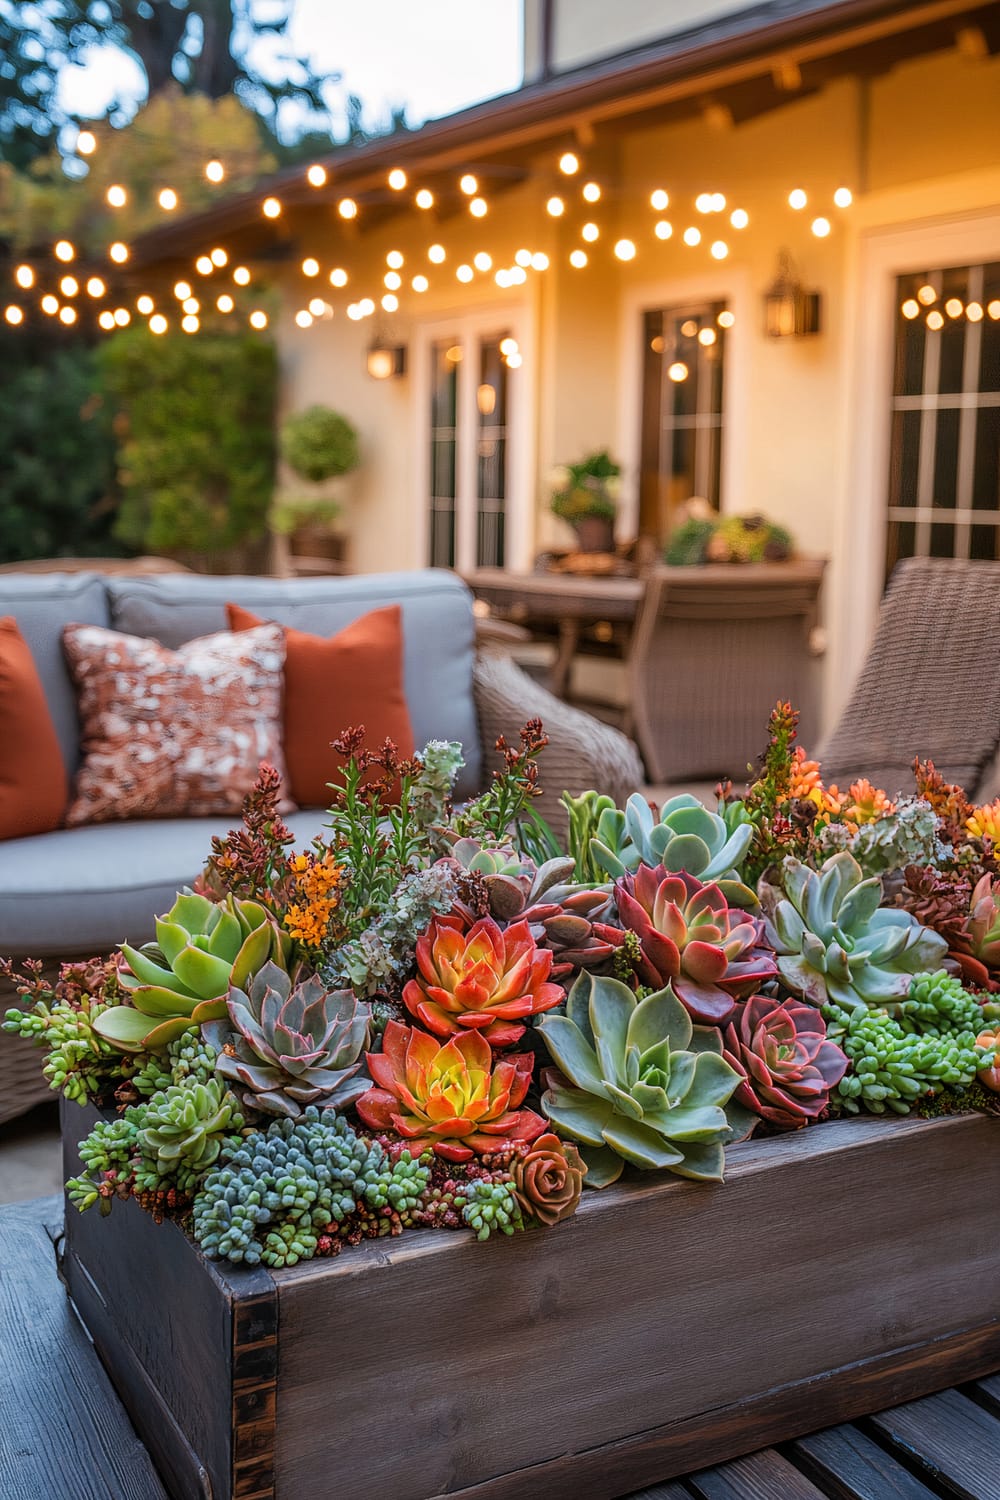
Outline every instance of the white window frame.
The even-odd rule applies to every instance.
[[[734,325],[726,331],[720,461],[721,465],[720,511],[726,515],[745,507],[745,465],[739,462],[746,449],[750,383],[751,319],[754,311],[750,274],[740,267],[684,278],[665,279],[630,287],[621,298],[619,402],[617,420],[617,448],[623,466],[623,492],[616,528],[619,541],[635,537],[638,524],[643,364],[643,315],[647,312],[685,305],[724,301],[734,315]]]
[[[517,340],[523,363],[509,372],[505,515],[505,570],[529,572],[532,560],[534,507],[536,354],[533,319],[528,305],[498,300],[471,310],[456,310],[453,316],[436,315],[413,325],[413,436],[415,454],[414,547],[420,566],[427,566],[430,541],[430,461],[431,363],[433,343],[450,336],[467,345],[505,329]],[[479,417],[477,402],[478,370],[475,361],[464,356],[459,366],[457,404],[456,501],[456,571],[466,575],[476,570],[477,453],[476,446]]]

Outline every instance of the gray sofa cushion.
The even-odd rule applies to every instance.
[[[38,668],[68,774],[73,776],[79,764],[79,730],[75,693],[63,653],[62,630],[67,622],[110,626],[109,606],[104,580],[92,574],[0,574],[0,616],[13,615]]]
[[[263,577],[215,577],[184,575],[133,578],[113,576],[107,580],[113,628],[131,634],[149,636],[174,649],[190,639],[228,628],[224,605],[230,600],[280,623],[327,637],[375,607],[398,602],[403,609],[405,688],[417,749],[433,738],[458,740],[463,744],[466,764],[456,789],[460,796],[471,796],[481,789],[481,756],[473,693],[474,623],[470,593],[458,577],[443,570],[421,571],[337,578],[283,580]]]
[[[210,852],[212,836],[225,834],[232,819],[170,819],[92,825],[4,842],[0,862],[0,954],[83,956],[110,952],[125,939],[138,944],[154,937],[153,918],[170,908],[178,890],[197,876]],[[298,846],[305,847],[321,829],[325,814],[306,809],[288,818]]]

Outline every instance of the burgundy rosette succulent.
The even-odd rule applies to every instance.
[[[849,1061],[841,1049],[826,1037],[826,1023],[817,1008],[795,998],[779,1000],[759,994],[749,998],[723,1032],[725,1060],[745,1077],[732,1098],[773,1125],[786,1129],[799,1128],[820,1115],[828,1104],[831,1091],[845,1075]]]
[[[522,1212],[548,1227],[574,1214],[581,1195],[586,1168],[576,1147],[553,1133],[547,1133],[538,1137],[528,1148],[524,1155],[514,1157],[511,1168],[515,1194]]]
[[[725,896],[717,884],[704,884],[687,872],[669,873],[661,866],[640,865],[634,874],[626,874],[616,882],[615,893],[621,925],[635,933],[642,951],[637,973],[642,984],[658,989],[669,983],[697,1024],[719,1025],[728,1020],[737,999],[746,996],[778,973],[774,954],[763,943],[763,923],[742,910],[729,907]]]

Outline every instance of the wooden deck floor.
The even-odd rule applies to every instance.
[[[166,1493],[69,1304],[56,1273],[54,1245],[62,1223],[62,1200],[53,1196],[0,1209],[0,1500],[167,1500]],[[819,1431],[779,1450],[766,1450],[635,1493],[632,1500],[903,1500],[1000,1500],[1000,1378],[999,1374],[965,1388],[945,1391],[854,1423]],[[349,1489],[339,1483],[330,1489],[349,1500]],[[524,1500],[544,1500],[544,1496],[525,1494]]]

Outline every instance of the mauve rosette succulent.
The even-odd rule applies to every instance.
[[[578,1150],[574,1145],[549,1132],[538,1137],[528,1148],[525,1154],[514,1158],[511,1167],[515,1195],[523,1214],[531,1217],[544,1226],[549,1227],[575,1213],[581,1195],[586,1168]]]
[[[525,921],[517,922],[503,931],[491,917],[483,917],[467,930],[461,915],[436,916],[416,944],[417,975],[403,989],[403,1001],[412,1015],[437,1036],[457,1035],[467,1031],[479,1031],[492,1047],[503,1048],[516,1043],[525,1031],[522,1019],[551,1009],[565,999],[563,987],[548,980],[553,961],[552,952],[538,947]]]
[[[546,1121],[529,1109],[519,1109],[528,1089],[534,1061],[532,1054],[512,1054],[493,1062],[491,1049],[481,1032],[471,1030],[452,1037],[444,1045],[426,1033],[389,1020],[383,1036],[383,1052],[367,1054],[368,1069],[376,1085],[358,1099],[356,1108],[363,1122],[374,1130],[394,1132],[402,1138],[414,1159],[428,1148],[449,1161],[467,1161],[477,1154],[496,1152],[509,1143],[533,1141],[546,1130]]]
[[[961,940],[954,944],[951,956],[957,960],[966,982],[979,988],[994,991],[1000,989],[1000,879],[995,880],[987,873],[980,878],[972,892]]]
[[[743,1004],[723,1033],[724,1056],[731,1066],[744,1074],[745,1081],[736,1089],[733,1099],[778,1128],[795,1129],[818,1117],[826,1107],[832,1090],[847,1072],[848,1058],[835,1043],[827,1039],[825,1021],[817,1009],[798,999],[781,1000],[754,994]]]
[[[615,893],[621,925],[636,934],[642,951],[638,971],[640,982],[658,991],[668,983],[696,1023],[720,1025],[729,1018],[737,1000],[776,976],[777,968],[773,953],[762,944],[763,923],[742,910],[730,908],[720,887],[714,884],[705,885],[687,872],[669,873],[662,867],[639,866],[634,874],[626,874],[616,882]]]

